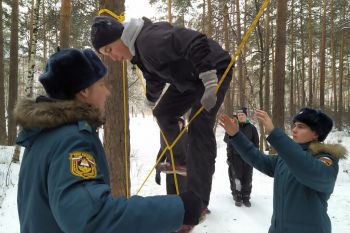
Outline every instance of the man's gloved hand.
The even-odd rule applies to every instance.
[[[197,225],[199,222],[200,215],[201,213],[201,209],[202,203],[200,199],[195,193],[191,191],[187,191],[187,192],[180,193],[179,195],[183,202],[185,211],[183,222],[184,225]]]
[[[218,79],[216,74],[216,70],[211,70],[199,74],[199,77],[202,81],[204,85],[205,89],[204,93],[201,99],[201,103],[206,110],[209,111],[215,106],[217,99],[217,97],[215,91],[217,85]]]
[[[159,185],[161,185],[161,176],[160,171],[156,171],[155,180],[155,182]]]

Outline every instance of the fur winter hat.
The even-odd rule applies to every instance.
[[[303,107],[305,108],[301,108],[299,112],[295,115],[293,119],[293,123],[298,122],[304,123],[305,124],[318,134],[318,141],[320,142],[324,141],[328,134],[331,130],[333,126],[333,122],[332,119],[320,110],[316,110],[311,108]]]
[[[244,113],[247,117],[247,108],[245,107],[240,108],[242,109],[237,110],[237,113]]]
[[[91,41],[93,46],[98,53],[100,48],[113,42],[120,38],[123,32],[124,28],[122,24],[112,17],[104,16],[98,16],[94,18],[94,21],[91,27]]]
[[[45,71],[39,78],[39,80],[44,87],[47,94],[51,98],[64,100],[73,99],[75,94],[91,85],[103,77],[107,73],[107,69],[105,66],[93,50],[89,49],[80,50],[78,49],[69,48],[67,49],[62,49],[50,56],[50,57],[46,65]]]

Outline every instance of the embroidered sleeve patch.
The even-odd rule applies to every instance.
[[[331,166],[333,162],[332,159],[331,159],[327,157],[320,157],[319,160],[328,166]]]
[[[84,179],[91,179],[95,178],[97,174],[96,163],[94,157],[90,154],[86,152],[76,151],[69,153],[70,167],[70,168],[72,175],[76,176],[81,177]]]

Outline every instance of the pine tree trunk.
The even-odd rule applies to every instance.
[[[262,32],[262,29],[259,22],[257,26],[258,46],[260,53],[260,57],[259,78],[259,109],[263,109],[264,107],[264,96],[263,89],[264,91],[263,82],[264,78],[265,60],[265,50],[268,49],[268,44],[264,44],[266,41]],[[259,131],[260,137],[259,142],[259,147],[260,151],[264,151],[264,140],[265,142],[264,130],[262,125],[259,121]],[[255,7],[257,13],[259,10],[259,5],[257,0],[255,0]]]
[[[248,108],[249,103],[252,99],[251,100],[252,94],[250,98],[248,95],[248,92],[253,93],[253,91],[252,89],[248,90],[248,85],[250,84],[250,80],[249,80],[247,67],[246,62],[247,50],[248,44],[246,44],[242,49],[242,53],[240,57],[241,57],[242,63],[242,77],[243,89],[241,90],[244,90],[242,104],[241,102],[241,106],[247,106]],[[248,10],[247,1],[248,0],[244,0],[244,11],[243,30],[241,27],[241,30],[245,31],[247,27]],[[241,35],[241,40],[243,36],[244,35]]]
[[[331,45],[332,73],[332,84],[333,94],[334,112],[336,113],[338,109],[337,102],[337,96],[336,69],[336,55],[334,37],[335,32],[334,29],[334,0],[331,0],[330,3],[330,18],[331,16],[330,22],[331,26],[330,41]]]
[[[10,46],[10,57],[9,80],[9,88],[8,111],[8,145],[14,145],[16,140],[17,132],[16,124],[14,119],[13,112],[16,101],[17,103],[18,89],[18,42],[19,20],[18,16],[19,12],[18,0],[12,0],[11,5],[12,10],[11,17],[11,23]]]
[[[168,0],[167,2],[168,6],[168,22],[171,23],[172,23],[172,0]]]
[[[225,50],[230,51],[229,35],[228,26],[229,19],[228,10],[227,4],[224,1],[223,6],[223,17],[224,17],[223,21],[224,40]],[[232,85],[230,85],[225,97],[224,107],[225,109],[225,113],[231,116],[233,112],[233,108],[232,93],[233,95]]]
[[[29,48],[30,48],[28,56],[28,66],[29,64],[28,71],[28,75],[26,80],[25,81],[25,96],[29,98],[33,96],[33,85],[34,81],[35,65],[36,52],[38,36],[39,18],[40,0],[37,0],[34,8],[32,9],[33,13],[33,22],[31,23],[32,27],[32,31],[31,35],[32,35],[31,39],[29,42]]]
[[[113,62],[111,59],[104,57],[104,62],[108,68],[108,74],[105,79],[107,84],[111,87],[111,95],[106,107],[106,123],[104,126],[104,143],[107,159],[109,166],[111,185],[113,195],[121,195],[126,196],[130,195],[127,188],[130,187],[130,178],[127,182],[125,177],[130,177],[130,146],[129,123],[128,94],[126,97],[126,104],[127,108],[125,113],[124,111],[123,92],[123,74],[122,63],[118,62]],[[100,2],[101,8],[106,8],[118,14],[125,11],[124,2],[125,1],[102,0]],[[126,136],[124,129],[124,114],[126,114]],[[125,152],[125,143],[128,150]],[[126,93],[128,93],[127,84],[126,86]],[[128,166],[126,169],[126,162]]]
[[[342,131],[342,123],[343,105],[343,86],[344,68],[344,53],[346,45],[346,38],[344,30],[342,30],[341,35],[341,45],[340,49],[339,66],[339,101],[338,118],[338,130]]]
[[[270,101],[270,12],[268,8],[265,13],[264,28],[265,26],[264,35],[264,45],[265,43],[264,52],[264,93],[263,110],[265,110],[270,116],[271,114]],[[259,142],[260,147],[260,151],[263,151],[265,146],[265,150],[269,150],[269,147],[265,137],[264,129],[261,124],[259,124],[260,144]]]
[[[69,48],[70,46],[70,41],[69,36],[70,38],[71,12],[71,0],[61,0],[60,20],[60,47],[63,48]]]
[[[325,102],[324,97],[325,99],[325,63],[326,35],[326,12],[327,0],[323,0],[323,14],[321,20],[322,34],[321,38],[320,53],[320,90],[319,94],[320,98],[320,108],[323,109],[324,109]]]
[[[207,0],[208,11],[207,14],[208,15],[207,20],[207,27],[208,27],[207,31],[207,35],[210,39],[211,38],[213,37],[212,18],[213,18],[212,15],[212,5],[211,0]]]
[[[277,3],[277,22],[276,41],[275,62],[273,92],[274,96],[273,97],[273,113],[272,118],[275,126],[279,128],[284,129],[284,107],[285,99],[284,101],[285,91],[284,87],[285,85],[285,64],[286,42],[286,24],[287,14],[286,16],[287,10],[287,0],[278,0]]]
[[[244,79],[243,74],[243,66],[242,53],[241,53],[238,58],[237,64],[236,68],[238,72],[237,77],[238,75],[238,80],[239,100],[239,104],[240,106],[244,106],[245,102],[245,94],[246,92]],[[241,30],[240,9],[239,0],[236,0],[236,10],[237,30],[237,45],[239,45],[240,44],[242,39]]]
[[[48,52],[47,45],[47,41],[48,35],[45,33],[44,32],[43,39],[43,61],[46,62],[47,60],[47,50]],[[46,15],[45,1],[43,0],[42,3],[42,19],[45,19]],[[43,27],[43,31],[46,32],[46,25],[44,22]]]
[[[292,8],[290,13],[291,15],[291,26],[290,30],[291,34],[290,45],[290,91],[290,103],[289,110],[290,116],[293,116],[295,112],[295,104],[294,99],[295,101],[294,92],[295,92],[294,85],[294,42],[294,0],[292,0],[291,6]]]
[[[313,60],[313,52],[312,54],[313,48],[313,35],[312,16],[313,18],[312,11],[312,0],[308,0],[308,58],[309,62],[308,67],[308,75],[309,93],[308,92],[309,99],[308,104],[311,108],[313,105]]]
[[[270,106],[270,11],[267,9],[265,13],[265,29],[264,34],[265,32],[264,39],[265,49],[264,53],[265,59],[265,76],[264,95],[264,104],[263,109],[270,115],[271,115]]]
[[[206,10],[205,12],[206,6],[206,2],[207,1],[203,0],[202,13],[202,32],[205,33],[206,33],[206,26],[205,28],[206,24]]]
[[[301,95],[301,101],[298,103],[301,103],[301,106],[305,106],[306,105],[306,101],[305,82],[305,47],[304,28],[304,18],[302,13],[301,16],[301,25],[300,29],[301,33],[301,76],[300,86],[301,90],[299,94],[300,97]],[[303,11],[303,9],[301,5],[301,14]],[[297,106],[300,107],[300,104]],[[299,91],[299,88],[298,89]]]
[[[4,49],[3,30],[3,20],[0,20],[0,133],[0,145],[4,145],[7,144],[7,132],[6,128],[5,109],[5,87],[4,82],[5,84],[4,63],[4,52],[3,47]],[[0,19],[2,19],[3,15],[2,0],[0,0]]]
[[[34,19],[35,2],[35,0],[31,0],[30,16],[29,29],[29,37],[28,48],[29,54],[30,56],[30,51],[32,51],[32,45],[31,41],[33,40],[33,35]]]

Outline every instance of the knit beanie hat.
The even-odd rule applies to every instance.
[[[304,123],[305,124],[318,134],[318,141],[320,142],[324,141],[328,134],[331,130],[333,126],[333,122],[332,119],[320,110],[316,110],[311,108],[303,107],[305,108],[301,108],[299,112],[295,115],[293,119],[293,123],[298,122]]]
[[[242,109],[237,110],[237,113],[244,113],[247,117],[247,108],[245,107],[240,108]]]
[[[45,71],[39,78],[40,81],[49,97],[64,100],[73,99],[75,94],[91,85],[106,75],[107,69],[105,66],[93,50],[89,49],[80,50],[78,49],[69,48],[67,49],[62,49],[50,56],[50,57],[46,65]]]
[[[123,24],[122,24],[112,17],[104,16],[98,16],[94,18],[94,21],[91,27],[91,41],[93,46],[98,53],[100,48],[109,44],[117,40],[121,37],[124,28]]]

